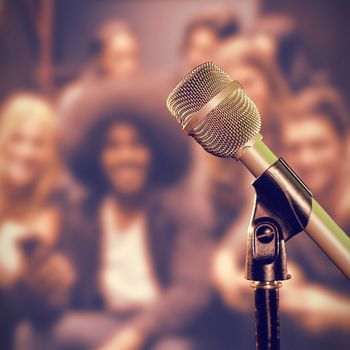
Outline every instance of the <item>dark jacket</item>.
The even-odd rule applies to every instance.
[[[206,307],[211,295],[211,289],[209,271],[212,243],[206,227],[194,219],[190,219],[188,214],[183,216],[174,208],[170,208],[159,198],[151,202],[147,209],[148,235],[148,244],[154,269],[162,288],[162,293],[154,305],[150,308],[138,314],[132,322],[143,330],[149,337],[162,335],[187,329],[197,318]],[[98,273],[101,260],[100,253],[101,233],[97,216],[99,201],[89,200],[80,206],[81,210],[73,215],[71,236],[72,244],[76,248],[72,258],[75,262],[79,278],[72,300],[72,307],[76,309],[91,310],[104,310],[104,304],[98,289]]]

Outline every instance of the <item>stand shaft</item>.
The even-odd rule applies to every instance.
[[[280,350],[280,339],[279,310],[279,293],[278,286],[274,287],[270,286],[264,286],[255,285],[255,321],[256,343],[256,350]]]

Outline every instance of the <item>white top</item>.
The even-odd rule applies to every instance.
[[[159,287],[154,275],[146,243],[146,226],[145,217],[141,215],[137,217],[131,225],[126,229],[122,231],[117,229],[113,212],[115,208],[112,201],[107,199],[102,207],[101,216],[103,230],[102,249],[102,263],[100,273],[100,289],[105,302],[108,308],[113,311],[126,311],[145,306],[154,301],[158,295],[159,291]]]

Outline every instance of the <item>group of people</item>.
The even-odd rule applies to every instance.
[[[86,350],[207,350],[246,349],[254,347],[253,301],[249,283],[244,278],[244,262],[246,234],[253,203],[252,180],[243,167],[231,159],[214,158],[184,136],[165,108],[166,95],[183,74],[203,62],[214,61],[240,82],[246,92],[256,103],[262,116],[262,132],[265,141],[293,167],[325,208],[346,232],[350,232],[350,124],[349,111],[339,91],[319,73],[311,70],[301,48],[296,43],[292,26],[284,27],[274,18],[262,19],[252,32],[243,32],[236,16],[228,12],[203,15],[192,20],[185,29],[181,53],[185,65],[169,76],[151,76],[143,71],[138,39],[126,23],[119,21],[104,23],[90,44],[91,61],[81,75],[71,83],[53,100],[33,92],[20,92],[9,97],[2,105],[0,120],[0,348],[6,350]],[[284,349],[345,348],[349,341],[350,319],[349,284],[345,277],[334,267],[305,234],[301,233],[287,243],[288,267],[292,277],[281,290],[282,340]]]

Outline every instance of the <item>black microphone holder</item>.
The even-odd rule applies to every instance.
[[[245,278],[251,281],[251,286],[254,290],[255,302],[255,324],[256,350],[280,350],[279,298],[279,289],[282,285],[281,281],[286,280],[291,277],[287,272],[287,264],[285,242],[305,228],[312,210],[312,194],[304,184],[281,158],[252,183],[256,192],[256,198],[251,221],[248,230]]]

